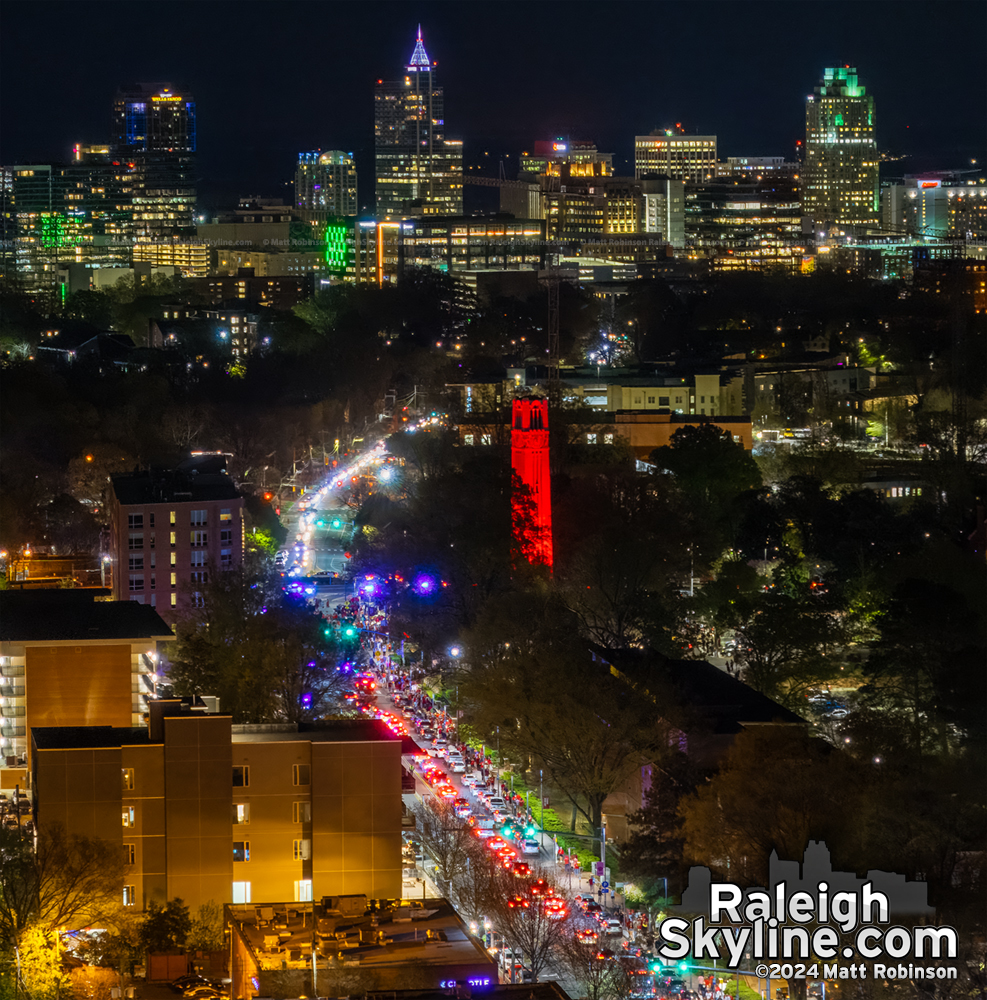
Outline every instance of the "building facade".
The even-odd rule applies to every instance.
[[[672,179],[700,182],[716,177],[717,167],[717,136],[686,135],[666,131],[635,137],[635,176],[640,179],[650,174],[662,175]]]
[[[128,602],[97,600],[105,592],[88,589],[0,591],[0,789],[24,786],[32,727],[119,726],[139,726],[156,684],[159,644],[175,640],[171,629],[153,609]]]
[[[111,148],[115,159],[128,162],[131,172],[131,198],[134,235],[140,241],[187,235],[194,225],[196,199],[195,158],[197,144],[196,105],[193,97],[186,89],[158,83],[135,83],[120,87],[113,102]]]
[[[171,625],[183,614],[202,604],[202,590],[211,573],[232,569],[241,564],[243,552],[243,500],[230,477],[221,471],[196,471],[194,460],[173,471],[163,472],[150,470],[112,479],[111,505],[110,556],[113,566],[113,598],[151,605]]]
[[[879,161],[876,143],[874,99],[859,82],[856,68],[846,67],[825,68],[823,78],[806,100],[805,157],[802,176],[802,214],[816,226],[866,226],[876,224],[879,216]]]
[[[420,27],[414,51],[401,79],[390,81],[378,80],[375,89],[375,141],[377,216],[379,221],[400,219],[416,206],[426,214],[455,215],[462,213],[462,143],[445,139],[444,90],[433,80],[433,64],[426,53]]]
[[[294,182],[295,194],[294,209],[301,218],[310,222],[324,222],[331,216],[352,217],[357,216],[357,173],[352,153],[332,150],[299,153]]]
[[[644,203],[643,230],[648,233],[661,234],[665,242],[677,250],[685,247],[685,185],[684,181],[659,177],[642,180],[642,195]]]
[[[222,904],[288,900],[309,901],[328,895],[360,893],[370,898],[401,898],[401,740],[374,720],[342,720],[323,726],[301,727],[297,725],[233,726],[229,716],[192,712],[178,700],[152,701],[147,728],[99,726],[33,729],[32,780],[38,828],[59,821],[69,832],[99,837],[119,845],[128,862],[119,896],[124,906],[138,910],[179,896],[193,910],[207,901]]]

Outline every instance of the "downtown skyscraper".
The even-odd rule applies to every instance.
[[[375,89],[375,147],[377,216],[379,221],[395,220],[409,215],[454,215],[462,213],[462,142],[445,139],[444,92],[434,79],[434,65],[427,55],[419,25],[415,48],[401,80],[378,80]]]
[[[195,101],[187,91],[168,84],[128,84],[120,88],[113,102],[112,121],[112,151],[115,157],[129,172],[134,239],[140,241],[165,239],[192,232],[196,202],[195,155],[197,142]]]
[[[806,131],[802,199],[802,214],[816,226],[864,226],[877,223],[879,214],[878,152],[876,147],[874,98],[859,84],[856,68],[845,66],[825,69],[823,78],[806,101]]]

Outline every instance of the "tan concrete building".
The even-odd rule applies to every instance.
[[[27,785],[30,734],[32,727],[139,726],[155,685],[159,644],[175,640],[171,629],[150,606],[104,600],[109,592],[89,589],[0,591],[0,789]]]
[[[119,843],[129,863],[120,896],[124,905],[141,908],[179,896],[193,909],[204,902],[247,903],[257,900],[309,900],[331,894],[362,893],[373,898],[401,896],[401,743],[380,722],[347,719],[320,726],[232,726],[230,717],[192,711],[178,700],[152,701],[149,727],[34,728],[32,775],[38,826],[57,821],[73,831]]]

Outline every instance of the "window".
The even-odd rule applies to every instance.
[[[177,596],[176,592],[171,594],[170,607],[177,607]]]
[[[221,550],[220,557],[220,565],[222,569],[228,569],[232,567],[232,553],[231,549],[226,548]]]
[[[124,863],[128,865],[134,865],[136,862],[136,849],[135,844],[129,843],[123,844],[124,856]]]
[[[123,790],[133,790],[135,786],[135,776],[133,768],[122,768],[122,786]]]
[[[586,433],[586,441],[587,445],[595,445],[597,442],[597,433]]]
[[[206,584],[208,574],[203,571],[193,571],[190,575],[190,582],[194,584]]]
[[[294,802],[292,805],[292,822],[296,824],[301,823],[306,823],[311,821],[311,804],[308,802]]]
[[[129,574],[129,591],[134,592],[141,592],[144,588],[144,578],[142,574]]]
[[[295,901],[304,902],[312,901],[312,879],[296,880],[294,884],[295,890]]]
[[[238,803],[233,804],[233,816],[232,821],[234,825],[244,825],[249,824],[250,804]]]
[[[205,526],[207,523],[207,510],[194,510],[190,512],[190,524],[193,526]]]
[[[232,771],[232,783],[233,787],[249,787],[249,766],[233,766]]]
[[[232,521],[232,514],[231,509],[222,509],[220,515],[220,521]]]
[[[705,395],[702,395],[701,398],[701,403],[705,404],[706,400]]]
[[[206,563],[206,553],[202,551],[191,552],[191,560],[190,564],[193,568],[200,567],[205,567]]]
[[[176,511],[170,511],[170,517],[169,522],[171,526],[176,525]]]
[[[123,809],[122,814],[122,826],[125,828],[135,828],[135,808],[131,806]]]
[[[464,434],[464,444],[471,447],[474,443],[474,434]]]
[[[304,764],[297,764],[292,766],[293,786],[310,785],[310,765]]]
[[[177,587],[177,573],[173,572],[170,575],[170,581],[172,588]]]
[[[297,839],[293,841],[293,859],[297,861],[300,860],[309,860],[311,855],[311,841],[307,839]]]
[[[232,902],[236,904],[251,903],[251,883],[248,881],[240,881],[232,883]]]
[[[190,537],[191,545],[196,547],[208,545],[208,534],[206,531],[198,530],[196,531],[192,531]]]
[[[143,571],[144,567],[144,560],[143,556],[132,556],[134,555],[128,557],[128,567],[131,572],[136,571]]]
[[[192,594],[190,602],[192,607],[201,608],[205,606],[204,597],[202,593],[197,591]]]
[[[670,396],[658,396],[658,405],[662,407],[668,407],[670,404],[669,399],[670,401]]]
[[[174,548],[176,544],[177,538],[176,532],[170,532],[170,545]]]
[[[153,512],[148,514],[149,523],[149,527],[153,529],[155,526],[155,516]]]
[[[607,445],[612,445],[614,440],[614,435],[610,433],[604,435],[604,443]]]
[[[131,530],[143,530],[143,514],[128,514],[128,528]]]
[[[143,549],[143,534],[139,533],[129,533],[129,539],[128,546],[130,550],[139,550]]]
[[[234,862],[246,862],[250,860],[250,846],[249,842],[233,842],[233,858]]]
[[[133,885],[125,885],[123,888],[123,906],[136,906],[136,887]]]
[[[153,552],[150,556],[150,568],[154,569],[156,564],[155,559],[155,555]],[[153,541],[153,535],[152,537],[152,543]],[[153,549],[153,543],[152,546]]]
[[[492,444],[492,434],[482,434],[480,443],[484,446],[488,446]]]
[[[232,529],[224,529],[220,531],[220,541],[221,545],[227,545],[232,543]]]
[[[656,397],[652,396],[648,396],[647,398],[648,404],[654,404],[656,401]]]
[[[177,564],[177,553],[173,552],[170,555],[170,565],[174,568]]]

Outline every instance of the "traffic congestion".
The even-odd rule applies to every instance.
[[[294,535],[274,559],[286,590],[313,605],[341,640],[350,640],[351,656],[342,660],[337,668],[343,676],[342,707],[381,721],[404,741],[405,801],[417,817],[416,828],[405,830],[406,891],[448,897],[472,932],[498,961],[502,982],[525,982],[554,979],[564,983],[574,976],[566,955],[574,943],[598,967],[612,966],[631,986],[630,997],[688,998],[692,993],[676,970],[658,963],[648,948],[639,915],[626,911],[602,877],[580,869],[579,861],[539,828],[529,799],[514,793],[492,750],[458,739],[457,720],[433,695],[423,663],[410,664],[393,651],[382,593],[397,586],[442,586],[442,580],[414,581],[370,576],[355,578],[348,568],[353,528],[347,497],[364,479],[385,482],[397,473],[392,458],[381,444],[336,470],[323,485],[305,491],[284,518]],[[470,837],[471,847],[463,851],[470,859],[487,858],[486,869],[495,871],[498,900],[481,913],[467,913],[459,880],[442,877],[441,851],[421,827],[438,817],[443,837]],[[512,926],[519,920],[546,928],[542,937],[551,945],[538,960],[539,940],[528,948],[519,947]]]

